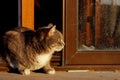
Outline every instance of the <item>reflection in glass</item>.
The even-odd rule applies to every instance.
[[[120,0],[78,0],[79,5],[78,12],[78,25],[79,23],[78,30],[78,50],[81,51],[117,51],[115,50],[120,51]]]

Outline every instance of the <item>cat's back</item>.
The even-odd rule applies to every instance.
[[[3,37],[3,44],[5,48],[9,49],[9,51],[16,53],[23,51],[21,50],[25,48],[25,41],[26,43],[28,39],[29,41],[32,37],[32,33],[33,35],[34,33],[35,32],[27,28],[23,27],[17,27],[15,28],[10,30],[5,33]]]
[[[27,37],[27,38],[30,37],[34,36],[35,32],[35,31],[25,27],[18,27],[14,28],[6,32],[5,33],[3,37],[4,41],[7,41],[4,39],[8,39],[7,40],[9,39],[14,40],[20,40],[18,39],[22,40]]]
[[[30,29],[23,27],[18,27],[14,28],[10,30],[6,31],[3,37],[12,36],[17,36],[21,34],[22,33],[23,33],[27,31],[32,31]]]
[[[30,29],[25,27],[17,27],[11,30],[15,31],[20,32],[32,31],[34,31]]]
[[[16,27],[16,28],[10,30],[6,32],[5,33],[3,37],[3,42],[5,49],[8,48],[6,49],[10,49],[8,50],[12,52],[13,51],[15,53],[17,53],[17,48],[19,50],[24,47],[24,35],[23,37],[22,32],[28,31],[28,29],[20,27]]]
[[[3,43],[5,56],[8,62],[12,64],[15,64],[11,61],[15,61],[15,63],[22,62],[26,62],[26,65],[28,63],[27,59],[26,55],[27,57],[27,53],[24,52],[28,52],[26,50],[26,43],[30,41],[32,37],[35,32],[27,28],[23,27],[17,27],[15,28],[10,30],[5,33],[3,37]]]

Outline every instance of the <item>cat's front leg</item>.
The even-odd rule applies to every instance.
[[[50,62],[48,62],[43,68],[46,73],[49,74],[55,74],[55,69],[50,66]]]

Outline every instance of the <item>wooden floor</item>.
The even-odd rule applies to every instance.
[[[91,72],[63,72],[57,71],[55,75],[50,75],[42,73],[38,73],[32,72],[31,75],[28,76],[22,75],[15,73],[0,72],[0,80],[120,80],[120,74],[119,72],[105,71],[107,72],[103,71]]]

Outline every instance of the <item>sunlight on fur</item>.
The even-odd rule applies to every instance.
[[[46,73],[51,74],[55,74],[55,69],[50,66],[50,61],[54,52],[57,51],[61,51],[64,47],[65,43],[64,42],[62,33],[56,29],[56,26],[52,24],[48,24],[48,26],[43,26],[43,27],[38,29],[35,31],[29,29],[24,27],[18,27],[11,30],[7,31],[3,37],[4,51],[3,57],[8,64],[13,68],[17,68],[21,74],[26,75],[30,75],[30,71],[31,71],[43,68]]]

